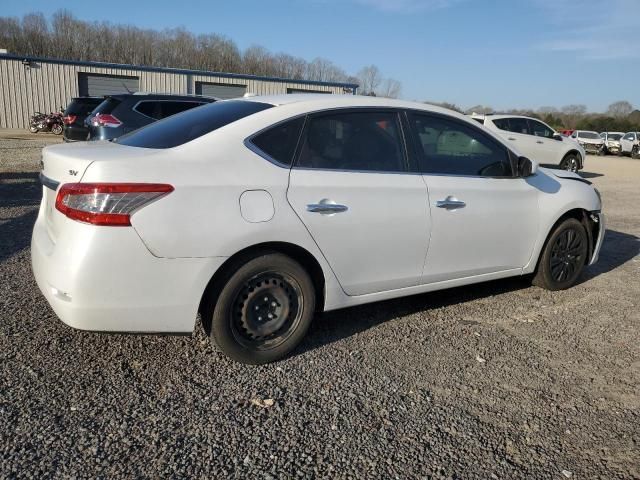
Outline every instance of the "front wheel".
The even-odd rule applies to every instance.
[[[537,270],[533,280],[534,285],[553,291],[566,289],[573,285],[582,271],[587,260],[588,250],[588,240],[586,231],[582,223],[573,218],[569,218],[558,225],[551,234],[541,254]]]
[[[636,145],[632,147],[631,156],[631,158],[636,159],[640,158],[640,147],[637,145]]]
[[[59,124],[54,124],[51,130],[53,134],[58,135],[59,135],[63,133],[63,126]]]
[[[210,319],[209,332],[212,341],[228,356],[234,360],[247,364],[262,364],[274,361],[283,357],[289,353],[301,342],[311,323],[315,309],[315,289],[310,276],[300,264],[288,256],[278,253],[266,253],[243,261],[237,268],[233,267],[215,290],[219,291]]]
[[[561,163],[560,167],[565,170],[577,173],[579,169],[579,157],[575,154],[567,154]]]

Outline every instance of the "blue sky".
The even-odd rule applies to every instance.
[[[67,8],[83,20],[102,20],[158,29],[183,26],[195,33],[215,32],[227,35],[243,48],[257,43],[275,52],[283,51],[310,60],[318,56],[330,59],[350,73],[356,73],[363,65],[376,64],[385,75],[402,81],[402,97],[413,100],[449,101],[466,108],[478,104],[490,105],[496,109],[585,104],[593,111],[603,111],[614,101],[627,100],[640,109],[640,0],[418,0],[353,0],[183,1],[161,2],[149,0],[96,2],[1,1],[0,15],[17,16],[34,11],[50,14],[59,8]]]

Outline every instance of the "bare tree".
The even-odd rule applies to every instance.
[[[379,96],[390,98],[398,98],[400,94],[402,87],[400,81],[392,78],[388,78],[383,81],[381,88],[380,86],[380,91]]]
[[[377,95],[378,88],[382,82],[382,77],[380,71],[378,67],[374,65],[370,65],[363,68],[359,71],[358,76],[360,83],[360,87],[362,95]]]
[[[492,107],[488,106],[480,105],[480,104],[467,109],[466,112],[468,114],[474,113],[481,114],[486,114],[494,112],[494,110]]]
[[[586,106],[581,104],[573,104],[564,106],[561,110],[562,114],[563,122],[565,126],[571,129],[575,129],[579,120],[586,114],[587,110]]]
[[[633,111],[633,107],[631,103],[627,101],[618,101],[613,103],[609,106],[607,110],[607,114],[615,118],[624,118],[629,116]]]
[[[462,109],[455,104],[447,102],[441,102],[425,101],[424,103],[444,108],[455,111],[459,113],[464,113]]]

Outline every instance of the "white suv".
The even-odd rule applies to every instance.
[[[502,137],[523,155],[543,164],[555,164],[564,169],[575,172],[583,168],[584,164],[585,151],[578,143],[571,139],[561,135],[556,132],[542,121],[529,117],[510,115],[487,115],[471,114],[472,118]]]
[[[629,154],[633,158],[640,157],[640,132],[628,132],[622,137],[620,141],[622,154]]]

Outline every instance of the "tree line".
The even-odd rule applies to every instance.
[[[84,21],[76,18],[67,10],[58,10],[48,19],[41,13],[26,14],[22,18],[0,17],[0,46],[12,54],[82,61],[96,61],[144,66],[166,67],[246,74],[316,81],[353,83],[361,85],[359,92],[363,94],[397,98],[402,90],[400,82],[391,78],[385,78],[374,64],[365,67],[352,76],[328,59],[319,57],[310,61],[284,53],[274,53],[259,45],[253,45],[242,51],[229,37],[213,33],[195,35],[184,28],[159,30],[139,28],[131,25]]]
[[[609,131],[627,132],[632,131],[640,131],[640,110],[636,110],[630,102],[622,100],[612,103],[607,109],[605,113],[590,113],[585,105],[579,104],[566,105],[560,108],[547,106],[536,109],[511,109],[496,111],[489,106],[477,105],[465,110],[455,104],[447,102],[425,102],[463,113],[469,114],[473,113],[484,114],[491,113],[520,115],[538,118],[557,130],[570,129],[587,130],[600,132]]]

